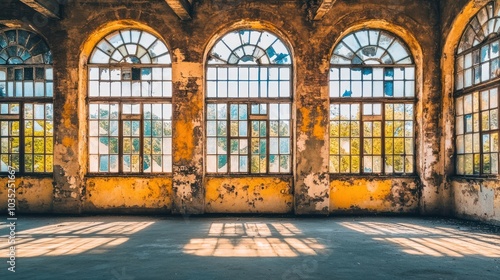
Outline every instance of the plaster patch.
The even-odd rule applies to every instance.
[[[185,57],[181,50],[178,48],[173,50],[174,57],[176,58],[177,62],[183,62],[185,59]]]
[[[297,140],[297,152],[302,152],[306,150],[306,141],[308,140],[308,136],[305,134],[300,134]]]

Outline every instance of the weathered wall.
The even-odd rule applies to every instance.
[[[345,178],[347,179],[332,180],[330,188],[330,209],[331,213],[365,213],[369,212],[376,213],[418,213],[419,209],[420,188],[419,187],[418,178],[392,179],[381,179],[377,178],[369,179],[361,179]]]
[[[15,209],[16,213],[46,213],[52,211],[53,199],[53,182],[52,178],[41,178],[17,177],[9,182],[9,178],[1,176],[0,181],[0,211],[7,214],[9,194],[13,193],[8,191],[8,184],[13,184],[16,191],[15,199],[17,203]]]
[[[308,20],[308,8],[304,1],[246,1],[204,0],[196,2],[192,21],[181,22],[163,0],[144,1],[88,0],[63,1],[63,19],[43,22],[36,20],[34,12],[13,0],[0,2],[0,19],[8,20],[27,18],[26,28],[31,26],[46,38],[54,54],[56,119],[54,183],[50,209],[40,208],[40,212],[71,213],[114,211],[142,211],[156,209],[160,212],[185,213],[226,212],[273,212],[305,214],[328,214],[358,206],[360,210],[386,212],[414,212],[418,209],[424,214],[446,214],[451,202],[450,190],[443,180],[445,172],[442,148],[446,139],[441,132],[445,123],[441,122],[443,104],[439,64],[441,35],[439,2],[430,0],[338,0],[322,21],[313,22]],[[294,135],[293,176],[289,179],[212,176],[206,178],[204,174],[204,74],[206,54],[217,38],[236,28],[251,28],[266,29],[279,35],[290,48],[293,56]],[[371,176],[341,176],[328,174],[328,81],[329,61],[333,47],[346,33],[367,27],[380,28],[395,33],[409,45],[417,65],[416,150],[418,155],[416,176],[403,176],[375,179]],[[164,178],[110,177],[87,177],[86,61],[95,43],[108,33],[126,27],[145,29],[163,38],[172,53],[174,121],[173,154],[173,172]],[[251,191],[245,196],[241,194],[245,189]]]
[[[207,178],[205,184],[205,189],[206,213],[292,213],[293,209],[293,200],[292,189],[293,184],[291,178],[282,177],[280,178],[262,177],[252,178]]]
[[[170,213],[172,205],[172,180],[169,178],[157,178],[129,177],[125,178],[119,177],[92,177],[86,179],[85,191],[85,201],[83,207],[83,211],[88,212],[126,212],[161,213]]]
[[[484,180],[455,179],[452,183],[452,187],[454,200],[454,214],[459,217],[468,219],[479,220],[500,225],[500,180]]]

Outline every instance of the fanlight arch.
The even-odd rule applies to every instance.
[[[43,38],[37,34],[29,31],[18,29],[11,29],[11,30],[0,31],[0,64],[3,65],[36,64],[52,64],[52,55],[50,49]]]
[[[497,35],[500,28],[500,10],[498,1],[492,1],[487,4],[480,10],[477,13],[470,21],[465,30],[461,38],[459,45],[457,49],[457,54],[460,54],[465,51],[476,46],[482,42],[493,36]]]
[[[290,52],[283,42],[275,35],[267,31],[255,30],[247,30],[243,29],[233,31],[228,33],[217,41],[208,56],[208,64],[255,64],[259,65],[274,64],[291,64],[291,57]]]
[[[88,62],[98,64],[128,63],[143,64],[171,64],[171,57],[167,46],[157,37],[145,31],[136,29],[126,29],[122,30],[118,30],[108,35],[96,44]]]
[[[331,59],[331,64],[413,64],[412,56],[405,44],[402,40],[390,33],[382,30],[371,29],[369,30],[361,30],[351,33],[343,38],[340,43],[338,43],[333,52]]]

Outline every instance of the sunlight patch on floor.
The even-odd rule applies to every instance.
[[[500,236],[495,235],[464,231],[458,229],[442,227],[428,227],[404,223],[359,222],[342,222],[341,225],[352,230],[372,236],[374,240],[386,242],[394,244],[400,247],[403,252],[413,255],[424,255],[438,257],[462,257],[472,255],[495,258],[500,258]]]
[[[232,257],[293,257],[322,254],[326,253],[326,247],[315,238],[308,238],[296,227],[290,223],[252,223],[212,223],[209,230],[207,238],[196,238],[192,239],[183,248],[184,253],[199,256]]]
[[[92,254],[105,253],[115,247],[128,241],[130,236],[140,231],[153,224],[153,222],[114,222],[110,223],[94,222],[65,222],[16,232],[15,244],[17,257],[63,256],[64,255],[74,255],[84,253],[94,253]],[[5,242],[0,245],[0,255],[8,255],[11,244]],[[7,238],[7,236],[2,236],[2,238]]]

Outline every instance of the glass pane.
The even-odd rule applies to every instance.
[[[289,154],[290,152],[290,142],[288,138],[280,138],[280,145],[279,143],[280,150],[280,154]]]

